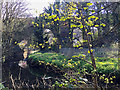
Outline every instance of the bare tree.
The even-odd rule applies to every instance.
[[[19,40],[20,37],[18,38],[19,37],[15,36],[22,32],[26,26],[27,28],[28,24],[28,19],[29,21],[28,17],[30,17],[30,14],[28,14],[29,9],[27,7],[28,3],[27,5],[26,2],[22,0],[12,0],[8,2],[3,2],[2,7],[2,17],[3,25],[2,38],[3,54],[4,56],[9,57],[10,57],[11,54],[10,54],[13,43],[17,40]]]
[[[31,21],[30,16],[29,12],[28,14],[29,9],[27,7],[28,3],[27,5],[26,2],[22,0],[11,0],[11,3],[10,0],[8,1],[10,2],[3,2],[2,7],[2,20],[3,24],[2,28],[3,26],[2,33],[2,56],[4,61],[5,59],[5,61],[2,65],[3,67],[2,72],[3,70],[2,75],[3,73],[2,78],[2,80],[9,84],[10,86],[15,84],[13,82],[14,78],[17,78],[17,76],[19,72],[19,67],[17,63],[19,60],[23,59],[23,50],[21,50],[17,44],[14,43],[16,42],[20,42],[23,38],[22,33],[23,35],[23,33],[29,25],[30,19]],[[12,84],[11,82],[9,83],[10,79],[11,81],[10,76],[12,76]],[[13,70],[14,69],[16,70]]]

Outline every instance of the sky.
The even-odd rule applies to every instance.
[[[47,8],[49,5],[49,3],[52,3],[56,0],[26,0],[27,3],[29,3],[28,7],[30,10],[31,8],[30,13],[34,15],[32,16],[38,16],[40,12],[41,13],[42,13],[45,6]],[[37,12],[36,13],[36,11],[37,11]]]

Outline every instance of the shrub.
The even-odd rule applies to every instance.
[[[59,53],[44,53],[36,52],[38,53],[31,54],[29,55],[29,59],[30,59],[32,63],[36,63],[40,65],[42,65],[43,62],[45,64],[43,65],[48,65],[57,67],[61,69],[62,70],[69,68],[79,71],[85,71],[81,69],[86,69],[87,72],[91,73],[92,70],[93,72],[93,68],[91,64],[90,64],[79,58],[73,57],[70,58],[66,56]],[[97,56],[96,60],[96,64],[98,73],[101,73],[108,74],[114,71],[114,70],[118,70],[117,65],[117,59],[113,58],[98,58]],[[92,60],[88,59],[89,62],[92,62],[90,61]]]

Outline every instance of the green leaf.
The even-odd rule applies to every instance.
[[[93,5],[93,3],[87,3],[87,6],[89,6]]]
[[[74,24],[73,25],[72,23],[71,28],[76,27],[78,26]]]
[[[99,27],[99,25],[95,25],[95,27]]]
[[[82,23],[81,25],[78,25],[78,27],[82,29],[83,27]]]
[[[106,25],[103,23],[99,25],[101,25],[101,26],[105,27]]]
[[[89,49],[88,52],[89,53],[90,53]]]
[[[82,8],[85,10],[89,8],[87,7]]]
[[[91,35],[93,33],[90,32],[86,33]]]

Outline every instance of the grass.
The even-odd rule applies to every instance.
[[[58,67],[63,70],[69,68],[76,70],[80,70],[79,71],[85,68],[88,72],[91,72],[93,69],[92,65],[89,65],[91,64],[85,62],[84,60],[83,62],[83,58],[80,59],[76,58],[77,56],[76,57],[72,57],[70,58],[58,53],[42,53],[38,52],[30,55],[29,54],[29,58],[33,58],[32,59],[31,61],[37,63],[39,63],[40,66],[43,62],[45,65],[55,65],[53,66]],[[104,58],[97,58],[99,57],[95,58],[96,60],[96,64],[98,73],[103,73],[107,74],[113,72],[114,70],[118,70],[117,63],[117,58],[108,58],[102,57]],[[89,62],[92,62],[90,61],[92,60],[88,59]],[[82,57],[81,55],[80,57]]]

